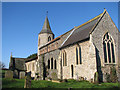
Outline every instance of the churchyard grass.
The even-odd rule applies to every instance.
[[[31,85],[32,84],[31,88],[113,88],[118,87],[118,83],[106,83],[96,84],[90,83],[86,81],[82,81],[68,80],[68,82],[57,83],[49,81],[44,80],[38,81],[32,80],[32,81]],[[2,88],[24,88],[24,84],[25,80],[23,79],[7,79],[3,78],[2,81]]]

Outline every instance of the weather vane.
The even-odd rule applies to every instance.
[[[48,10],[46,13],[46,16],[48,16]]]

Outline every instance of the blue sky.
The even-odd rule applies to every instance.
[[[2,58],[3,64],[4,62],[7,68],[9,66],[10,56],[11,52],[12,52],[14,57],[20,57],[25,58],[30,55],[37,52],[38,34],[41,30],[46,16],[46,11],[48,11],[48,20],[49,18],[51,28],[56,37],[68,31],[74,27],[82,24],[98,15],[104,11],[104,9],[105,7],[114,22],[118,28],[118,3],[109,2],[97,3],[90,2],[88,3],[78,2],[72,3],[74,2],[64,3],[66,2],[61,3],[45,2],[46,3],[40,2],[24,2],[12,3],[14,2],[8,3],[9,2],[5,3],[2,3]]]

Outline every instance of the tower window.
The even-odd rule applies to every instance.
[[[110,36],[108,32],[104,35],[103,41],[103,45],[104,55],[104,62],[107,63],[115,63],[115,59],[114,48],[114,43],[111,36]]]
[[[48,40],[48,42],[51,41],[51,37],[49,35]]]

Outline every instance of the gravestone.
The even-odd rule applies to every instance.
[[[5,78],[9,78],[12,79],[13,77],[13,71],[8,70],[8,71],[5,72]]]
[[[25,78],[24,88],[31,88],[31,76],[29,75],[28,74]]]
[[[19,77],[20,79],[24,79],[25,77],[25,72],[21,71],[23,72],[20,72],[20,76]]]
[[[16,70],[14,70],[13,75],[14,78],[18,78],[18,71]]]
[[[98,72],[95,72],[94,77],[94,82],[95,84],[99,84],[99,77]]]

